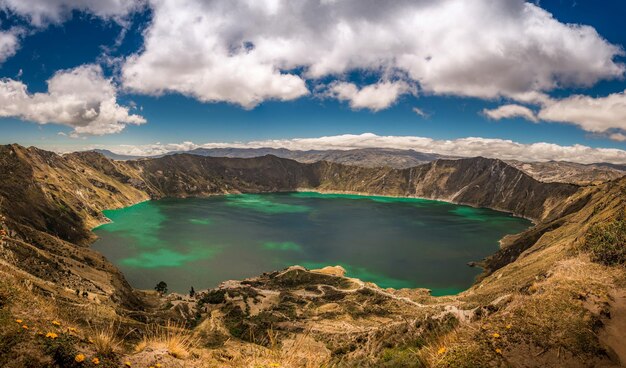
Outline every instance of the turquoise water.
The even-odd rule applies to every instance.
[[[373,282],[382,287],[424,287],[432,289],[434,295],[454,294],[469,287],[481,269],[467,267],[466,262],[480,260],[498,249],[498,240],[507,234],[520,232],[531,225],[530,221],[496,211],[422,199],[298,192],[292,193],[229,195],[204,198],[172,199],[144,202],[130,207],[104,212],[113,221],[94,230],[100,239],[92,246],[121,269],[130,283],[136,288],[150,289],[163,279],[172,291],[185,292],[192,286],[197,289],[214,287],[224,280],[250,277],[296,264],[309,268],[319,268],[329,265],[342,265],[350,276]]]

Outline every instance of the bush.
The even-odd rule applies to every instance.
[[[593,261],[606,265],[626,265],[626,216],[623,210],[616,219],[607,223],[597,224],[591,227],[587,232],[583,246],[583,250],[589,253]]]

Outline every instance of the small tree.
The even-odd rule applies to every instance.
[[[154,289],[162,295],[163,295],[168,292],[168,287],[167,285],[164,281],[160,281],[155,287]]]
[[[196,293],[193,286],[191,286],[191,288],[189,292],[189,296],[193,298],[194,297]]]

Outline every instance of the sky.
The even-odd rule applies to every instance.
[[[626,32],[622,24],[626,11],[625,1],[559,0],[526,2],[518,0],[400,0],[389,2],[374,0],[96,0],[0,0],[0,144],[15,143],[62,152],[101,148],[124,154],[147,155],[200,147],[284,147],[292,149],[345,149],[367,147],[397,148],[466,156],[484,156],[508,159],[626,163],[626,54]]]

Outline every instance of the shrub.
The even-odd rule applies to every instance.
[[[623,210],[615,220],[605,223],[597,224],[591,227],[587,232],[583,246],[583,250],[589,253],[593,261],[606,265],[626,265],[626,216]]]

